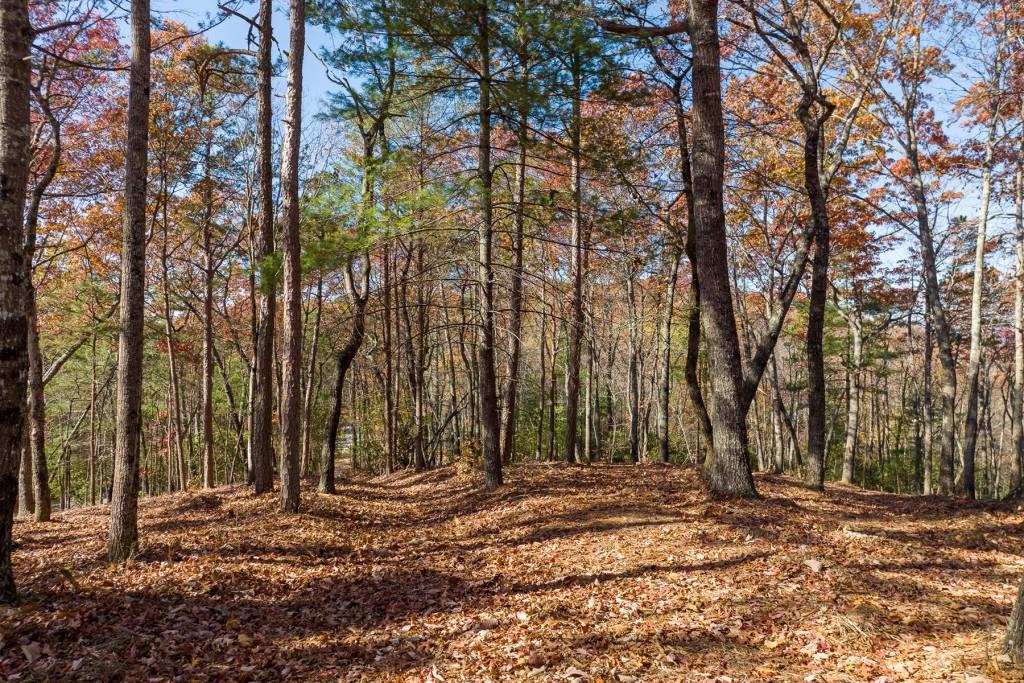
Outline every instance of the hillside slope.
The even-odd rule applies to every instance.
[[[959,681],[1018,680],[999,660],[998,640],[1024,568],[1024,514],[1015,507],[868,493],[835,485],[824,495],[808,492],[786,478],[758,478],[765,499],[749,502],[709,502],[702,496],[694,471],[665,467],[570,467],[537,465],[512,467],[503,491],[491,496],[449,471],[348,480],[333,498],[305,490],[301,516],[280,516],[276,496],[255,497],[240,488],[168,496],[141,502],[143,558],[125,567],[105,565],[106,507],[71,511],[51,525],[17,522],[15,562],[24,603],[0,611],[0,674],[25,680],[113,680],[618,681]]]

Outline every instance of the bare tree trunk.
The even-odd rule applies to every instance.
[[[690,34],[693,53],[693,139],[692,170],[696,235],[699,246],[696,261],[701,290],[702,313],[712,371],[713,412],[712,416],[713,458],[709,480],[710,491],[716,496],[755,496],[756,492],[749,464],[746,412],[742,403],[742,368],[729,279],[723,193],[724,175],[724,131],[721,96],[720,48],[718,34],[718,4],[716,0],[690,0]]]
[[[683,251],[673,246],[673,253],[666,290],[665,309],[661,327],[661,367],[659,389],[658,431],[659,455],[662,462],[669,462],[670,458],[669,447],[669,406],[671,390],[671,335],[676,289],[678,282],[678,273]]]
[[[535,460],[540,461],[544,458],[544,426],[546,419],[547,355],[547,287],[546,280],[542,279],[541,286],[541,301],[539,345],[538,350],[540,368],[538,410],[538,422],[535,449]]]
[[[143,333],[145,293],[146,202],[150,68],[150,0],[131,0],[131,64],[129,73],[128,126],[126,153],[125,209],[120,302],[120,330],[117,375],[116,440],[108,556],[111,562],[123,562],[138,554],[137,506],[141,428],[141,404],[143,361]]]
[[[300,209],[299,202],[299,161],[302,125],[301,110],[302,86],[302,69],[305,46],[305,0],[290,0],[290,40],[288,60],[285,124],[281,179],[283,199],[283,271],[284,345],[282,374],[281,447],[280,459],[281,507],[283,512],[295,513],[299,512],[301,475],[300,468],[301,392],[302,356],[303,349],[302,284],[299,232]]]
[[[861,390],[861,368],[863,356],[863,326],[860,315],[860,310],[849,313],[849,325],[851,337],[851,363],[850,374],[851,378],[849,391],[846,430],[841,481],[845,484],[852,484],[854,466],[856,458],[859,426],[859,402]]]
[[[988,127],[982,173],[981,202],[978,219],[971,304],[970,344],[967,386],[967,399],[964,440],[962,448],[963,465],[960,490],[967,499],[975,499],[975,460],[978,431],[979,377],[981,358],[981,324],[987,228],[991,191],[991,181],[999,118],[1001,77],[1001,59],[1002,45],[1000,41],[994,69],[994,76],[990,94],[991,102],[988,113]]]
[[[29,409],[26,402],[25,411],[25,418],[22,424],[22,441],[20,449],[21,454],[18,471],[18,514],[25,516],[34,516],[35,502],[33,487],[33,474],[31,440],[31,425],[27,415]]]
[[[261,0],[258,20],[260,37],[257,60],[258,81],[257,94],[257,157],[259,190],[258,231],[255,255],[259,265],[259,319],[256,332],[253,386],[250,398],[252,421],[250,432],[250,449],[251,471],[255,492],[260,495],[273,489],[272,419],[273,397],[274,334],[276,311],[275,289],[276,273],[272,272],[270,260],[275,250],[274,209],[272,164],[272,70],[271,53],[273,40],[272,31],[272,0]]]
[[[306,370],[302,415],[302,436],[300,472],[305,476],[310,472],[312,411],[314,395],[318,395],[319,381],[314,385],[316,373],[322,317],[323,299],[323,275],[321,271],[317,277],[314,320],[308,360]]]
[[[34,517],[36,521],[46,522],[51,520],[51,497],[45,445],[45,427],[46,429],[43,360],[40,345],[35,287],[33,281],[33,266],[40,207],[44,194],[56,175],[61,157],[61,125],[51,110],[48,98],[37,89],[37,100],[50,127],[52,135],[52,148],[47,167],[32,191],[25,215],[24,232],[24,243],[26,310],[28,317],[27,341],[29,369],[27,403],[29,427],[29,447],[33,485],[32,497],[34,505]]]
[[[932,349],[933,351],[931,317],[926,303],[923,360],[923,398],[922,402],[923,422],[924,460],[922,490],[923,495],[929,495],[933,494],[932,481],[932,462],[933,458],[932,439],[933,406],[932,401]]]
[[[1011,461],[1011,492],[1019,496],[1022,491],[1022,471],[1024,471],[1024,411],[1024,137],[1022,137],[1016,163],[1016,170],[1014,186],[1015,216],[1014,334],[1014,378],[1012,404],[1012,433],[1013,449]]]
[[[629,263],[627,277],[627,299],[629,332],[628,337],[628,373],[627,384],[629,419],[629,461],[634,464],[639,463],[639,435],[640,407],[638,370],[639,336],[635,294],[636,267]]]
[[[29,268],[26,277],[26,309],[28,317],[27,341],[29,366],[28,383],[28,418],[30,425],[30,446],[32,469],[34,507],[34,519],[43,523],[51,520],[51,496],[45,446],[45,413],[44,392],[42,378],[42,357],[39,345],[38,326],[34,288],[28,281],[32,276]],[[26,260],[31,257],[26,251]]]
[[[33,35],[28,16],[28,3],[22,0],[0,0],[0,179],[0,321],[0,404],[0,545],[0,603],[13,603],[17,596],[11,561],[12,540],[11,535],[18,490],[18,469],[22,444],[22,423],[25,418],[25,396],[28,369],[27,338],[28,317],[25,307],[25,274],[28,267],[24,258],[22,226],[30,155],[30,67],[29,56]]]
[[[585,276],[585,251],[588,247],[585,227],[582,222],[581,153],[581,120],[580,103],[582,95],[581,60],[579,49],[575,48],[570,55],[570,68],[572,80],[570,138],[570,182],[572,195],[571,232],[571,277],[572,281],[570,330],[566,359],[566,405],[565,460],[569,463],[575,463],[578,437],[578,409],[580,389],[580,362],[584,320],[583,297],[583,283]]]
[[[1004,644],[1004,650],[1018,667],[1024,667],[1024,580],[1022,582],[1009,619],[1006,638]]]
[[[370,260],[368,255],[364,255],[364,269],[362,273],[359,289],[357,291],[351,261],[346,267],[346,284],[353,309],[352,325],[348,341],[338,355],[336,366],[336,378],[326,424],[322,456],[319,490],[323,493],[332,494],[336,493],[336,470],[335,463],[337,439],[345,377],[362,343],[365,333],[365,309],[369,294]]]
[[[174,441],[169,440],[169,448],[173,445],[173,451],[177,460],[179,478],[177,483],[180,490],[186,490],[188,483],[185,464],[182,436],[181,399],[174,334],[174,326],[170,303],[169,262],[169,225],[165,212],[164,221],[164,233],[162,245],[161,260],[163,275],[163,306],[170,392],[171,399],[169,403],[169,422]]]
[[[693,210],[694,203],[691,155],[684,113],[682,94],[682,77],[677,75],[672,91],[675,104],[675,115],[677,131],[677,143],[680,154],[680,168],[687,208],[687,230],[685,240],[685,249],[691,276],[687,317],[687,344],[685,364],[685,378],[688,395],[696,416],[701,435],[708,444],[712,444],[712,427],[709,414],[702,393],[697,372],[701,337],[701,306],[697,259],[696,226]],[[705,460],[705,452],[698,447],[696,461],[702,465]]]
[[[211,231],[213,195],[211,161],[212,134],[208,134],[204,146],[204,167],[203,190],[204,212],[203,220],[204,280],[203,323],[202,406],[203,452],[202,458],[203,488],[211,488],[215,486],[215,468],[213,434],[213,374],[214,370],[213,349],[213,291],[214,263]]]
[[[828,446],[826,435],[826,395],[823,342],[828,280],[830,228],[825,193],[820,172],[821,139],[823,124],[831,113],[831,108],[817,101],[810,90],[805,90],[798,115],[804,131],[803,159],[804,183],[810,206],[814,232],[815,251],[812,263],[812,275],[809,300],[806,345],[808,377],[808,398],[807,453],[804,481],[809,487],[820,490],[824,488],[825,469]],[[816,115],[812,111],[816,105],[820,110]]]
[[[485,0],[478,6],[478,47],[480,60],[479,105],[480,128],[478,150],[478,176],[480,183],[481,216],[478,239],[479,253],[479,312],[481,317],[478,344],[480,408],[483,465],[486,490],[494,490],[503,484],[496,383],[494,336],[494,276],[492,263],[493,221],[491,152],[491,122],[490,19],[488,5]]]
[[[522,291],[523,285],[523,266],[526,174],[528,133],[527,106],[521,105],[518,114],[520,118],[517,134],[517,160],[515,182],[515,196],[513,250],[513,269],[510,296],[510,304],[508,377],[502,403],[502,461],[508,463],[512,459],[515,441],[520,360],[523,311]],[[525,46],[520,59],[525,62]],[[525,64],[521,71],[524,75],[527,69]]]
[[[385,244],[383,251],[383,295],[384,299],[383,314],[383,341],[385,360],[385,468],[385,473],[391,473],[395,460],[395,414],[394,407],[392,345],[392,326],[391,322],[392,306],[391,250],[389,244]]]

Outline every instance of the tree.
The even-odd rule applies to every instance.
[[[689,32],[693,51],[692,166],[695,234],[698,247],[696,262],[701,291],[702,316],[709,351],[714,399],[711,415],[714,457],[710,465],[709,488],[712,494],[727,496],[755,496],[756,492],[749,464],[746,410],[742,404],[742,366],[729,277],[723,199],[724,169],[724,129],[722,116],[720,50],[717,21],[718,9],[716,0],[690,0]]]
[[[273,464],[272,440],[274,337],[276,310],[276,269],[274,261],[275,243],[272,153],[272,68],[271,53],[273,40],[272,27],[272,0],[260,0],[260,9],[256,24],[258,28],[256,132],[258,193],[258,212],[255,257],[258,262],[252,265],[259,275],[259,306],[258,321],[254,331],[255,356],[250,409],[252,424],[250,435],[249,454],[252,480],[256,494],[268,492],[273,488]]]
[[[29,54],[33,33],[29,22],[28,3],[17,0],[2,0],[0,6],[0,153],[0,293],[0,362],[0,603],[12,603],[17,595],[11,560],[13,518],[17,501],[17,472],[20,455],[25,392],[28,366],[27,339],[28,316],[25,307],[25,261],[22,242],[22,224],[28,174],[30,127],[30,71]]]
[[[299,236],[299,157],[302,127],[301,108],[302,86],[302,66],[305,47],[305,0],[292,0],[291,4],[284,147],[282,155],[282,184],[284,199],[283,247],[284,283],[284,335],[281,428],[281,462],[280,466],[282,511],[298,513],[300,500],[300,453],[302,343],[303,321],[301,310],[301,260]]]
[[[985,271],[985,255],[988,248],[987,233],[991,196],[993,170],[999,125],[1002,117],[1004,54],[1009,23],[1006,11],[1001,11],[996,2],[989,17],[996,31],[993,53],[985,57],[989,59],[987,79],[980,85],[979,92],[970,93],[979,100],[973,105],[978,109],[978,116],[986,126],[983,157],[981,161],[981,191],[976,240],[971,306],[970,343],[967,385],[967,401],[964,440],[962,450],[961,492],[969,499],[975,498],[975,457],[978,439],[979,378],[981,362],[981,342],[983,282]]]
[[[120,328],[117,373],[117,448],[115,457],[108,556],[111,562],[124,562],[138,554],[137,507],[141,429],[143,354],[143,324],[145,288],[146,208],[150,66],[150,15],[149,0],[131,0],[131,60],[129,76],[128,122],[126,152],[124,234],[121,265]]]

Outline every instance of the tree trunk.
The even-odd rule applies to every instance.
[[[126,156],[124,234],[122,254],[120,306],[120,328],[117,375],[116,438],[108,557],[111,562],[123,562],[138,554],[137,501],[138,496],[143,358],[143,332],[145,296],[146,201],[150,72],[150,0],[131,0],[131,49]]]
[[[303,339],[301,250],[299,237],[300,221],[299,190],[299,162],[302,124],[301,111],[303,58],[305,49],[305,0],[290,0],[290,41],[288,59],[286,103],[281,179],[283,202],[283,271],[284,345],[283,349],[280,471],[281,487],[281,508],[283,512],[297,513],[300,507],[301,389]]]
[[[272,33],[272,0],[261,0],[258,20],[260,37],[257,60],[258,81],[257,92],[257,157],[259,190],[258,231],[255,255],[258,262],[259,310],[260,314],[254,342],[255,351],[253,385],[250,399],[252,420],[250,432],[250,448],[251,470],[255,493],[262,494],[273,489],[272,446],[274,335],[276,310],[275,289],[276,273],[271,270],[271,261],[275,248],[274,209],[272,159],[272,70],[271,53],[273,40]]]
[[[859,310],[849,313],[849,325],[851,337],[850,381],[844,450],[841,480],[843,484],[852,484],[854,466],[856,457],[859,425],[859,404],[861,389],[861,369],[863,354],[863,328]]]
[[[990,108],[985,153],[982,170],[981,204],[978,218],[971,304],[970,344],[967,385],[967,399],[964,440],[962,448],[963,468],[961,475],[961,493],[969,499],[975,499],[975,460],[978,432],[979,377],[981,358],[981,325],[987,228],[991,191],[991,183],[1000,107],[999,94],[993,94]],[[998,93],[1001,85],[1000,60],[997,55],[995,66],[995,77],[991,92]]]
[[[700,283],[702,313],[712,371],[712,391],[715,398],[712,416],[713,459],[709,480],[711,494],[722,496],[755,496],[756,492],[749,464],[746,412],[742,404],[742,370],[729,276],[723,195],[724,175],[724,127],[722,118],[720,54],[718,31],[718,4],[716,0],[690,0],[690,32],[693,55],[693,142],[692,169],[696,238],[700,248],[697,252],[697,271]]]
[[[666,463],[670,461],[669,444],[669,406],[671,391],[671,333],[676,289],[678,281],[678,272],[682,256],[682,251],[673,246],[673,255],[666,290],[665,310],[661,328],[661,366],[659,390],[658,430],[659,454],[661,461]]]
[[[204,281],[203,318],[202,408],[203,449],[202,462],[204,488],[211,488],[215,486],[215,468],[213,434],[213,375],[214,371],[213,348],[213,293],[214,263],[211,232],[213,195],[211,161],[212,134],[208,134],[206,139],[204,149],[204,167],[203,190],[204,212],[203,221]]]
[[[828,445],[826,438],[826,394],[823,343],[826,304],[828,289],[828,278],[830,229],[825,192],[819,171],[820,163],[822,126],[832,109],[826,108],[816,115],[811,112],[817,103],[812,92],[806,91],[799,107],[799,116],[804,132],[803,165],[805,189],[810,205],[815,245],[809,301],[806,344],[808,383],[807,457],[804,481],[807,486],[819,490],[824,489],[825,469]]]
[[[318,394],[319,385],[322,380],[322,374],[314,387],[314,381],[316,374],[318,351],[322,319],[323,297],[323,273],[318,273],[315,297],[315,305],[314,320],[308,360],[306,368],[302,415],[302,436],[300,472],[305,476],[310,472],[312,415],[314,396]]]
[[[39,345],[38,326],[34,288],[29,282],[31,275],[31,269],[27,267],[26,280],[26,308],[28,319],[27,341],[29,369],[28,380],[28,418],[30,425],[29,441],[31,454],[34,508],[34,520],[47,523],[51,518],[51,494],[49,484],[49,474],[45,446],[45,411],[41,349]],[[25,257],[26,261],[31,257],[27,251]]]
[[[952,493],[954,485],[955,424],[956,370],[949,325],[941,299],[935,253],[923,173],[918,158],[916,124],[911,111],[905,115],[904,125],[907,136],[907,155],[913,182],[912,191],[918,228],[925,294],[941,370],[941,391],[942,427],[939,458],[939,494],[946,495]]]
[[[1022,581],[1008,624],[1006,639],[1004,645],[1005,651],[1018,667],[1024,667],[1024,581]]]
[[[522,292],[523,286],[524,229],[526,208],[525,201],[528,130],[528,111],[526,105],[521,105],[518,114],[520,118],[517,134],[517,149],[518,155],[516,168],[513,249],[513,269],[510,296],[510,304],[508,377],[502,403],[502,462],[511,462],[514,450],[517,414],[518,387],[519,383],[523,310]],[[527,73],[524,65],[522,73]]]
[[[25,396],[28,369],[27,336],[28,323],[25,294],[27,265],[24,257],[22,227],[30,154],[30,49],[33,37],[28,14],[28,3],[22,0],[0,0],[0,142],[0,319],[3,323],[0,327],[0,603],[13,603],[17,596],[11,561],[12,540],[11,535],[18,490],[18,469],[22,444],[22,424],[25,417]]]
[[[572,82],[570,138],[570,181],[572,197],[571,228],[571,257],[570,276],[572,281],[570,331],[566,359],[566,403],[565,460],[569,463],[575,463],[578,437],[578,409],[580,389],[580,365],[584,320],[583,295],[583,284],[585,276],[585,251],[588,245],[582,218],[581,157],[581,120],[580,103],[582,95],[580,52],[577,46],[570,55],[570,67]],[[577,45],[578,41],[573,40],[573,46]]]
[[[636,267],[630,263],[627,278],[627,300],[629,333],[628,334],[628,371],[627,386],[629,418],[629,462],[636,465],[639,461],[639,446],[640,408],[638,367],[639,341],[639,336],[635,294]]]
[[[1012,404],[1012,433],[1013,449],[1011,461],[1011,492],[1017,495],[1022,494],[1022,472],[1024,472],[1024,412],[1024,137],[1022,137],[1018,151],[1014,188],[1015,216],[1014,336],[1014,378]]]
[[[56,175],[61,157],[61,125],[51,110],[49,100],[40,93],[36,98],[52,132],[52,148],[47,167],[32,191],[25,216],[24,243],[26,310],[28,317],[27,341],[29,369],[27,403],[29,427],[29,447],[33,485],[32,497],[34,505],[34,517],[36,521],[46,522],[51,520],[51,495],[49,487],[49,476],[45,446],[45,431],[46,427],[43,362],[40,343],[35,287],[33,281],[33,266],[40,207],[44,194]]]
[[[336,477],[335,457],[345,377],[362,343],[365,333],[365,311],[368,295],[370,261],[368,255],[364,257],[365,269],[363,273],[360,289],[356,290],[350,262],[346,269],[346,282],[353,308],[353,319],[349,339],[338,355],[336,366],[336,376],[331,405],[327,418],[322,456],[319,490],[323,493],[332,494],[336,493],[335,481]]]
[[[694,206],[692,165],[681,91],[683,78],[677,76],[673,89],[677,130],[677,143],[680,153],[680,167],[687,207],[687,226],[685,249],[691,276],[687,317],[687,344],[685,364],[685,379],[689,398],[697,418],[700,434],[708,445],[712,444],[712,427],[709,414],[702,393],[697,372],[701,337],[701,303],[697,261],[697,242]],[[703,464],[705,459],[704,450],[697,448],[697,464]]]
[[[483,0],[478,7],[478,49],[480,58],[478,172],[480,187],[481,217],[478,236],[479,256],[478,274],[480,326],[478,344],[480,411],[480,423],[482,442],[482,455],[486,490],[494,490],[503,484],[496,384],[494,337],[494,276],[492,263],[493,221],[491,152],[491,122],[490,19],[487,1]]]
[[[18,471],[18,514],[24,516],[34,516],[35,502],[33,484],[31,437],[31,425],[27,415],[29,408],[26,402],[25,410],[25,418],[22,423],[22,441],[20,449],[21,454]]]

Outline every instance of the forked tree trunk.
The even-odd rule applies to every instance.
[[[710,469],[709,487],[712,494],[722,496],[757,496],[749,463],[746,413],[742,398],[742,367],[729,278],[723,192],[725,156],[721,93],[720,48],[718,32],[718,4],[716,0],[690,0],[690,35],[693,53],[693,146],[692,163],[694,214],[697,242],[700,246],[696,256],[701,292],[702,316],[708,344],[708,354],[712,371],[712,392],[715,398],[712,411],[713,462]]]
[[[150,0],[131,0],[131,63],[129,73],[129,90],[126,156],[124,234],[122,251],[119,349],[118,354],[115,452],[108,557],[111,562],[123,562],[138,554],[137,506],[138,501],[143,355],[143,333],[145,294],[146,201],[150,70]]]
[[[346,283],[353,308],[352,325],[348,341],[338,355],[336,365],[336,378],[332,395],[332,400],[326,423],[319,484],[319,490],[323,493],[332,494],[336,493],[336,468],[335,463],[337,439],[343,395],[345,377],[362,343],[365,333],[365,312],[369,289],[370,261],[366,254],[360,288],[356,290],[351,263],[346,268]]]

